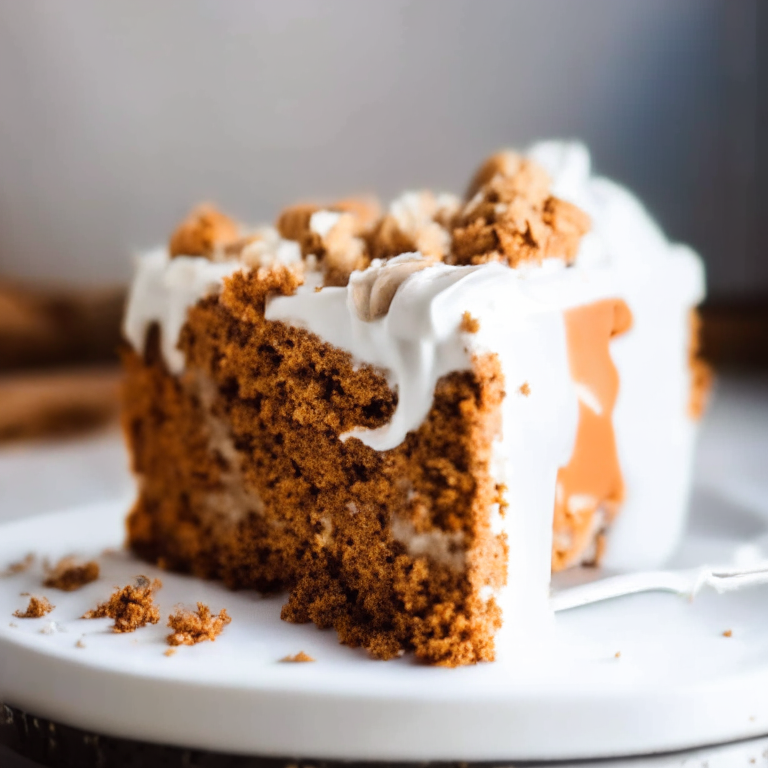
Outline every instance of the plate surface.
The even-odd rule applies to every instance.
[[[42,589],[40,566],[0,580],[0,700],[52,720],[111,735],[227,752],[369,760],[418,760],[567,759],[652,753],[768,734],[768,588],[724,596],[704,593],[692,603],[664,594],[635,596],[558,615],[555,643],[528,653],[499,653],[499,662],[452,670],[419,666],[409,657],[382,663],[338,644],[334,633],[280,622],[279,613],[284,597],[264,598],[249,592],[233,593],[216,584],[159,571],[122,551],[102,553],[121,544],[126,500],[37,517],[0,526],[0,568],[30,552],[52,559],[71,553],[100,557],[103,578],[72,594]],[[123,636],[111,633],[109,620],[81,620],[78,616],[140,573],[161,577],[164,584],[157,597],[164,617],[176,604],[203,601],[216,610],[226,606],[233,620],[216,642],[181,648],[172,658],[164,655],[165,622]],[[677,559],[678,566],[730,560],[740,546],[764,532],[765,518],[741,505],[730,505],[713,491],[700,490],[694,500],[695,523]],[[42,619],[14,619],[11,613],[27,604],[23,592],[45,594],[57,608]],[[278,660],[302,650],[317,662],[287,665]]]

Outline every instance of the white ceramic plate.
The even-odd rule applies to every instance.
[[[768,591],[765,587],[724,597],[706,593],[692,603],[664,594],[639,595],[558,615],[558,645],[539,654],[500,655],[499,662],[452,670],[417,665],[408,656],[388,663],[371,660],[364,652],[339,645],[334,633],[278,620],[283,597],[264,599],[251,592],[232,593],[218,585],[158,571],[123,552],[101,555],[103,549],[121,545],[125,501],[41,516],[0,526],[0,568],[30,551],[53,559],[69,553],[101,557],[102,579],[72,594],[42,589],[40,568],[0,580],[0,699],[29,712],[92,731],[153,742],[250,754],[369,760],[543,760],[645,754],[768,734]],[[78,616],[140,573],[164,579],[158,598],[164,617],[178,603],[208,602],[215,611],[225,606],[233,619],[216,643],[204,643],[165,657],[167,628],[159,624],[123,636],[109,632],[109,620],[81,620]],[[762,533],[764,522],[742,507],[729,507],[711,491],[694,499],[697,521],[675,565],[727,560],[741,543]],[[26,605],[22,591],[46,594],[57,607],[48,617],[33,620],[13,619],[13,611]],[[277,660],[302,650],[317,662],[285,665]]]

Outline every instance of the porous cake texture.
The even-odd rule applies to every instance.
[[[703,290],[700,262],[689,250],[669,245],[629,193],[590,174],[588,156],[581,146],[549,143],[523,155],[501,152],[482,164],[463,199],[429,192],[404,194],[383,211],[375,201],[349,199],[328,205],[298,205],[281,212],[275,227],[247,229],[209,205],[196,208],[174,233],[168,246],[140,257],[125,320],[123,420],[139,494],[128,520],[128,543],[139,556],[166,568],[265,592],[288,591],[282,618],[334,629],[342,642],[386,660],[411,650],[423,662],[451,666],[494,660],[501,625],[522,628],[546,615],[550,570],[609,557],[631,564],[661,560],[675,544],[683,518],[694,429],[692,412],[700,413],[706,375],[697,355],[689,317]],[[656,511],[641,512],[651,498],[642,488],[660,453],[665,464]],[[669,425],[672,437],[658,437],[651,453],[646,443],[658,420]],[[650,403],[656,415],[646,421],[637,411]],[[648,370],[665,385],[654,389]]]

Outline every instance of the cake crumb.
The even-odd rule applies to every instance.
[[[86,648],[87,647],[82,637],[80,638],[79,638],[75,644],[75,647],[82,649]]]
[[[614,656],[614,658],[619,659],[621,656],[621,652],[619,651],[617,651]]]
[[[69,592],[74,591],[98,579],[100,574],[100,568],[98,563],[92,560],[84,563],[80,562],[72,556],[62,558],[53,568],[46,567],[47,572],[44,586]]]
[[[524,396],[527,397],[531,394],[531,389],[529,384],[526,380],[519,388],[519,393]]]
[[[18,618],[39,618],[44,616],[51,612],[56,607],[51,604],[47,598],[43,597],[39,597],[32,596],[25,611],[17,610],[13,615]]]
[[[18,628],[18,625],[14,622],[9,622],[9,627],[12,628]]]
[[[301,650],[300,652],[294,655],[288,655],[280,659],[280,662],[289,663],[300,663],[313,662],[316,660]]]
[[[177,649],[175,648],[169,648],[164,651],[164,656],[169,657],[173,656],[177,653]]]
[[[138,576],[135,585],[128,585],[122,588],[117,588],[108,601],[98,605],[96,609],[87,612],[81,617],[85,619],[104,618],[114,618],[113,631],[117,633],[131,632],[149,623],[154,624],[158,623],[160,618],[159,608],[154,602],[154,592],[162,586],[161,580],[156,579],[151,582],[146,576]]]
[[[733,633],[734,632],[730,629],[726,629],[728,630],[723,631],[723,637],[730,638],[732,637]]]
[[[31,567],[35,560],[35,555],[32,553],[28,553],[22,560],[9,564],[4,570],[0,572],[0,577],[7,577],[24,572]]]
[[[474,334],[478,332],[480,328],[479,320],[474,317],[467,311],[465,311],[462,316],[460,328],[461,331],[467,333]]]
[[[174,630],[167,638],[167,643],[172,646],[185,645],[193,645],[207,640],[214,641],[224,627],[232,621],[225,609],[220,610],[218,616],[214,616],[206,604],[197,602],[197,611],[181,608],[169,616],[167,626]]]

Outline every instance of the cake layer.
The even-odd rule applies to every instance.
[[[395,398],[383,377],[367,366],[356,367],[350,356],[302,330],[275,323],[241,321],[241,311],[257,302],[260,287],[244,275],[225,287],[220,301],[209,299],[192,309],[180,343],[188,362],[181,376],[170,375],[162,361],[157,330],[152,333],[143,358],[131,351],[126,354],[125,423],[136,474],[141,478],[140,495],[128,521],[131,546],[142,556],[169,568],[220,579],[232,587],[291,591],[282,617],[334,628],[344,643],[363,646],[382,659],[409,649],[429,663],[455,665],[493,659],[493,637],[499,625],[499,607],[484,592],[496,593],[504,580],[507,560],[504,540],[493,532],[487,513],[499,496],[489,469],[493,438],[497,432],[501,379],[494,358],[477,359],[472,370],[451,373],[440,380],[428,418],[398,448],[382,453],[354,440],[343,442],[337,436],[354,425],[378,426],[392,414]]]

